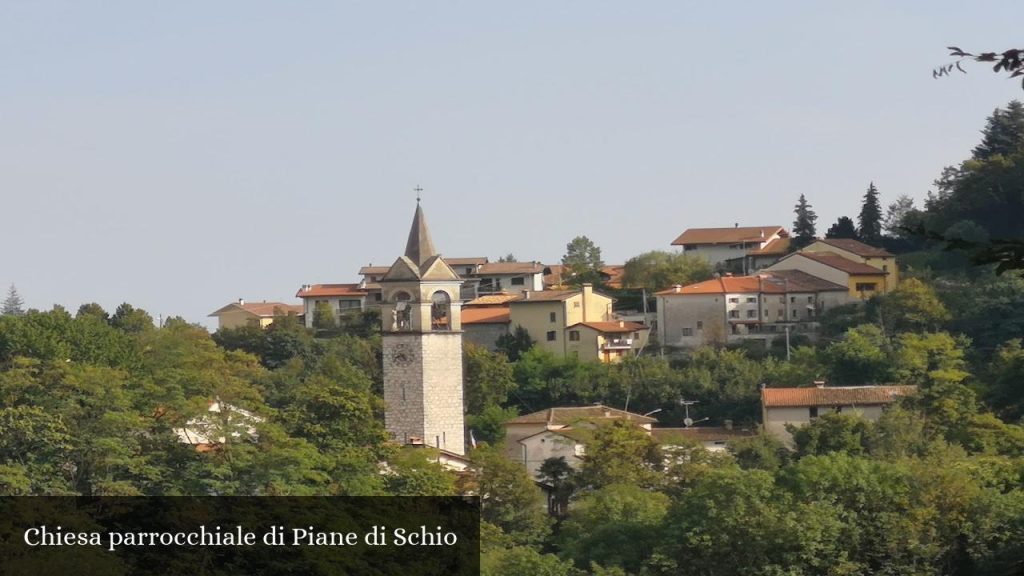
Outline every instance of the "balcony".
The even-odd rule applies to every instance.
[[[631,349],[633,345],[633,338],[619,338],[617,339],[606,339],[602,350],[616,350]]]

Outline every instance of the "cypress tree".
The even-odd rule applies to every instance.
[[[853,221],[850,217],[842,216],[827,230],[825,237],[831,239],[857,239],[858,235]]]
[[[0,307],[0,315],[22,315],[24,312],[23,308],[24,304],[22,299],[18,293],[15,286],[12,284],[9,289],[7,298],[5,299]]]
[[[1015,100],[1010,102],[1005,110],[997,108],[987,120],[986,127],[982,130],[983,137],[982,142],[974,149],[973,154],[974,159],[985,160],[997,155],[1007,156],[1020,151],[1024,142],[1024,105],[1019,101]]]
[[[806,200],[804,195],[801,193],[798,203],[795,207],[795,212],[796,218],[793,224],[793,240],[792,245],[794,250],[798,250],[812,243],[816,236],[816,232],[815,223],[817,219],[816,214]]]
[[[861,210],[858,221],[859,226],[857,232],[863,242],[871,244],[876,244],[880,242],[882,237],[882,215],[878,192],[872,181],[864,196]]]

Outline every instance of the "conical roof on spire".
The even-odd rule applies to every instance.
[[[436,255],[436,252],[429,231],[421,205],[417,201],[417,205],[405,251],[405,256],[421,267],[427,260]]]

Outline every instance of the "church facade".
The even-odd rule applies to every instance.
[[[421,206],[418,202],[404,255],[399,257],[380,280],[382,295],[382,344],[385,411],[385,427],[392,439],[403,444],[424,444],[458,455],[465,454],[461,315],[460,290],[463,280],[435,251]]]

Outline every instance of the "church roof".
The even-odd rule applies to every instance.
[[[404,255],[421,267],[436,253],[429,231],[421,205],[417,201],[417,205],[412,225],[408,239]]]

